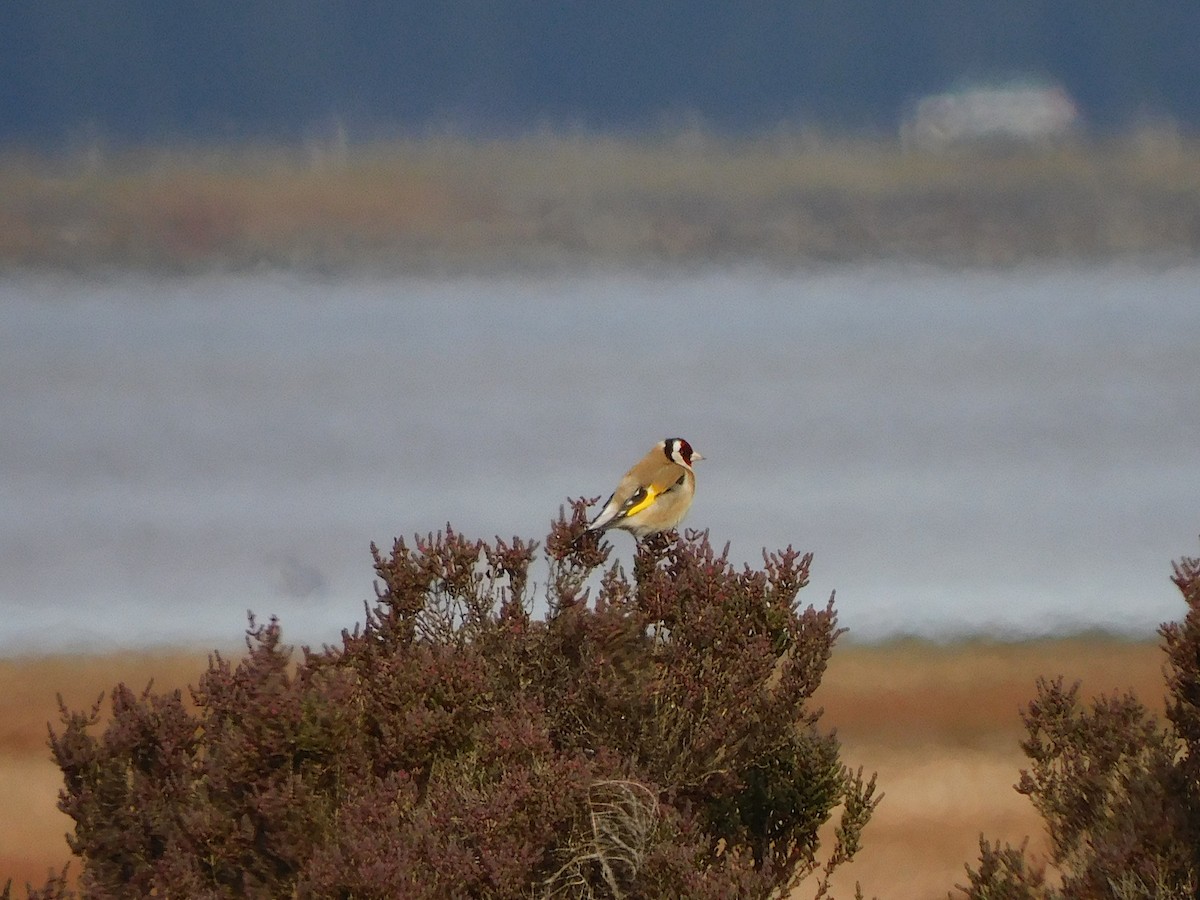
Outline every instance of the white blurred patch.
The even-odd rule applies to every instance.
[[[1075,102],[1060,84],[1045,85],[1016,83],[997,86],[974,86],[955,91],[921,97],[902,120],[900,134],[903,145],[914,149],[939,150],[965,144],[987,144],[1033,146],[1057,143],[1076,135],[1082,127],[1082,118]]]

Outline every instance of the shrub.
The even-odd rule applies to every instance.
[[[738,571],[699,534],[656,536],[638,546],[629,578],[598,537],[584,532],[587,502],[579,500],[554,523],[546,544],[545,616],[532,616],[534,544],[521,540],[471,541],[451,529],[373,556],[381,586],[362,626],[342,634],[340,646],[292,655],[276,621],[249,627],[247,655],[237,664],[214,654],[186,706],[181,695],[114,689],[111,723],[95,735],[100,702],[89,712],[68,712],[50,744],[65,779],[59,806],[76,822],[69,846],[80,861],[79,889],[85,896],[523,898],[775,897],[812,875],[816,896],[827,894],[829,872],[852,856],[877,800],[874,781],[848,769],[809,703],[839,634],[832,599],[822,609],[797,605],[812,560],[791,550],[766,555],[763,569]],[[843,810],[828,853],[818,853],[818,830],[839,805]],[[70,896],[62,878],[37,896]]]
[[[1032,766],[1022,773],[1016,790],[1029,796],[1046,823],[1051,844],[1050,859],[1060,886],[1048,887],[1044,867],[1029,862],[1024,848],[998,847],[981,840],[980,868],[969,871],[969,884],[959,888],[971,898],[1194,898],[1200,895],[1200,559],[1184,559],[1174,565],[1174,580],[1189,608],[1183,622],[1164,624],[1160,629],[1166,655],[1167,723],[1160,722],[1133,695],[1101,696],[1087,705],[1078,697],[1078,684],[1065,688],[1062,678],[1038,681],[1037,695],[1022,715],[1029,735],[1021,744]]]

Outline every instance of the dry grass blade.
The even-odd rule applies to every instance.
[[[622,898],[627,896],[623,886],[629,883],[640,869],[650,844],[659,816],[658,802],[653,792],[640,783],[624,780],[604,780],[591,785],[588,800],[588,821],[591,832],[568,847],[572,854],[568,861],[547,880],[542,898],[578,898],[584,900],[600,897]]]

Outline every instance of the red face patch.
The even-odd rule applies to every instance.
[[[689,443],[685,440],[681,438],[672,438],[667,441],[665,449],[668,457],[674,462],[681,463],[690,467],[693,455],[693,451]]]

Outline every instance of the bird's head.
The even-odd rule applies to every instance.
[[[700,453],[694,451],[689,442],[681,438],[669,438],[663,442],[664,453],[671,461],[690,469],[693,463],[704,458]]]

